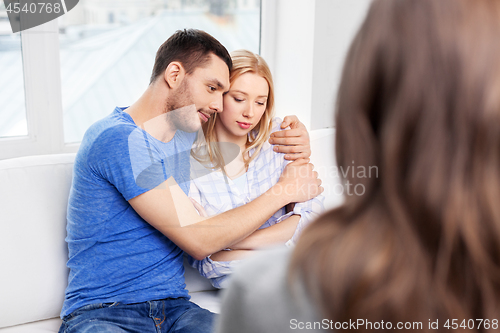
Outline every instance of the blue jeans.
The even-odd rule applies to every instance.
[[[119,332],[150,333],[165,333],[170,332],[181,333],[188,332],[211,333],[216,314],[204,309],[184,298],[176,298],[132,304],[108,303],[93,304],[79,308],[69,315],[64,317],[58,333],[96,333]]]

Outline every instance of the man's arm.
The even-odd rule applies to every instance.
[[[227,261],[240,260],[245,259],[255,254],[257,252],[253,250],[232,250],[230,251],[224,250],[211,254],[210,259],[214,261]]]
[[[210,258],[215,261],[228,261],[244,259],[254,254],[256,250],[274,245],[286,243],[294,234],[300,219],[300,215],[293,215],[281,222],[266,228],[257,230],[241,241],[231,246],[232,251],[222,250],[211,255]]]
[[[248,236],[273,215],[276,211],[290,202],[305,201],[319,194],[324,190],[320,186],[321,182],[317,177],[317,173],[313,171],[311,165],[298,162],[288,164],[277,184],[262,195],[248,204],[209,218],[200,217],[189,199],[172,178],[156,188],[133,198],[129,202],[136,212],[145,220],[161,232],[182,249],[196,259],[200,260],[207,256],[242,240]]]
[[[254,250],[265,247],[278,244],[284,244],[291,239],[294,234],[300,219],[300,215],[292,215],[283,221],[263,229],[256,230],[256,231],[246,238],[230,247],[231,249],[240,250]]]
[[[232,245],[230,249],[237,250],[251,250],[275,244],[284,243],[290,240],[295,233],[298,225],[301,219],[300,215],[294,215],[284,221],[264,229],[259,229],[246,238],[239,242]],[[275,146],[273,150],[288,151],[294,152],[289,159],[294,159],[300,156],[310,155],[309,136],[305,126],[300,122],[296,116],[287,116],[281,123],[282,130],[290,125],[290,129],[282,131],[277,130],[277,126],[273,126],[274,131],[271,135],[270,142],[288,144],[285,146]],[[241,251],[222,251],[211,256],[212,259],[220,254],[224,258],[228,257],[228,252],[238,253]],[[286,206],[293,210],[295,203],[292,202]],[[273,138],[276,134],[279,136]],[[285,167],[286,161],[283,165]]]

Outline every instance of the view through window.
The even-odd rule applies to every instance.
[[[65,142],[80,142],[84,133],[91,124],[111,113],[116,106],[127,106],[134,102],[148,86],[156,52],[160,45],[177,30],[187,28],[194,28],[206,31],[219,40],[228,50],[245,49],[258,53],[260,42],[260,0],[80,0],[77,6],[65,15],[59,18],[62,94],[63,102]]]
[[[27,120],[25,102],[25,92],[22,55],[21,48],[21,37],[20,33],[13,33],[11,28],[3,0],[0,3],[0,100],[2,104],[0,108],[0,138],[20,136],[24,136],[28,135]]]

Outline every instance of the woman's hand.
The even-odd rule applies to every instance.
[[[290,125],[290,129],[271,133],[269,143],[276,145],[274,151],[286,154],[284,159],[291,160],[295,160],[300,158],[309,159],[311,154],[309,134],[304,124],[301,123],[296,116],[286,116],[281,125],[282,130]]]

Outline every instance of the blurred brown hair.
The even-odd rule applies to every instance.
[[[336,154],[339,167],[345,168],[353,163],[361,167],[377,166],[379,178],[354,178],[349,171],[343,181],[365,186],[365,194],[347,196],[344,205],[325,214],[305,230],[297,245],[292,261],[291,276],[300,275],[325,316],[336,321],[363,319],[389,322],[422,321],[424,331],[429,331],[428,323],[439,318],[439,331],[447,319],[482,319],[500,319],[500,0],[375,0],[347,55],[337,101],[336,124]],[[475,331],[485,331],[483,324],[479,330],[475,321]]]

